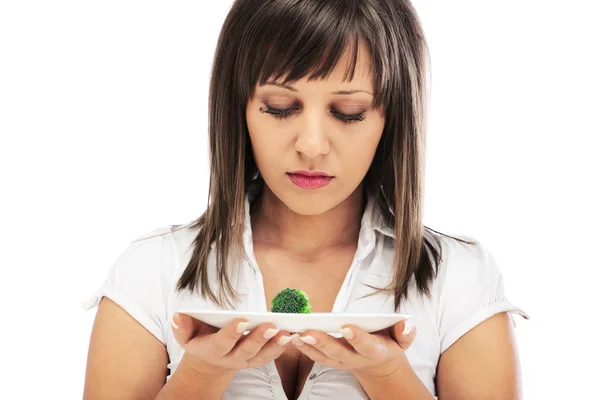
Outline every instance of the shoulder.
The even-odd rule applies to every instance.
[[[504,311],[520,315],[525,318],[529,318],[525,311],[510,302],[506,295],[503,274],[490,249],[480,240],[471,236],[461,235],[451,235],[471,243],[466,243],[450,238],[444,238],[443,243],[445,253],[442,257],[436,282],[435,294],[437,303],[437,321],[441,339],[442,352],[461,336],[473,327],[491,316]]]
[[[500,271],[492,254],[486,245],[476,237],[462,234],[450,234],[446,235],[436,234],[426,236],[427,240],[423,242],[424,253],[428,255],[434,268],[434,276],[430,284],[432,296],[438,298],[445,292],[467,290],[475,285],[482,287],[492,285],[501,278]],[[369,270],[377,275],[393,277],[393,271],[396,241],[386,237],[377,248],[377,264],[372,266]]]
[[[143,270],[150,269],[161,270],[170,269],[173,252],[172,250],[173,234],[172,230],[173,225],[164,225],[138,233],[128,244],[122,252],[117,261],[123,268]]]
[[[120,252],[113,264],[108,274],[107,281],[115,286],[133,291],[143,287],[149,291],[158,289],[166,295],[170,290],[174,276],[180,266],[178,245],[185,243],[188,239],[183,229],[178,230],[179,225],[164,225],[149,229],[135,235]]]
[[[430,257],[435,259],[434,253],[440,255],[436,261],[437,271],[434,281],[443,281],[450,270],[450,275],[476,275],[485,271],[485,264],[488,264],[492,256],[488,249],[481,241],[474,237],[462,234],[452,234],[444,235],[437,234],[426,236],[427,240],[422,243]],[[375,273],[385,276],[393,276],[393,264],[397,244],[396,240],[384,235],[380,235],[379,245],[376,248],[376,256],[379,262],[378,268],[371,268]]]
[[[437,280],[446,284],[449,282],[456,281],[461,284],[466,285],[491,278],[491,274],[498,270],[492,254],[488,248],[482,241],[475,237],[462,234],[452,234],[451,237],[443,236],[439,236],[441,244],[441,258],[438,271]]]
[[[176,266],[175,267],[177,273],[182,273],[182,271],[191,259],[200,229],[198,225],[191,222],[186,224],[172,225],[170,228],[169,237]]]
[[[157,281],[168,280],[173,270],[173,238],[172,225],[164,225],[136,234],[121,251],[115,261],[109,274],[109,278],[122,285],[128,284],[132,286],[143,283],[147,284],[151,281]]]
[[[134,240],[130,243],[130,247],[134,247],[142,251],[155,251],[160,250],[164,253],[168,253],[174,256],[179,253],[184,253],[191,248],[198,233],[198,228],[194,228],[191,223],[186,224],[170,225],[160,226],[144,232],[136,236]]]
[[[164,226],[156,227],[150,230],[144,231],[133,239],[133,243],[143,241],[149,241],[153,239],[162,238],[166,235],[170,235],[172,233],[174,225],[166,225]]]
[[[108,297],[127,312],[163,343],[165,343],[165,327],[169,327],[166,322],[165,309],[173,273],[173,254],[171,226],[160,226],[134,236],[115,259],[101,287],[83,303],[84,309],[88,310],[99,305],[102,297]]]
[[[433,286],[433,292],[437,302],[439,311],[443,313],[446,309],[453,308],[467,310],[467,305],[477,304],[486,306],[500,300],[497,298],[503,296],[503,279],[502,274],[491,251],[479,238],[462,234],[452,234],[451,237],[441,236],[441,256]]]

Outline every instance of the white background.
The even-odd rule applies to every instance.
[[[190,222],[205,210],[208,184],[207,99],[210,68],[217,35],[232,1],[201,2],[83,1],[1,1],[0,5],[0,90],[1,252],[0,305],[2,313],[1,399],[81,398],[89,336],[95,312],[84,312],[80,304],[99,287],[118,254],[137,236],[162,225]],[[599,64],[597,59],[600,34],[592,1],[420,1],[415,2],[429,41],[433,66],[426,186],[425,224],[441,232],[467,234],[480,239],[492,251],[504,274],[509,298],[530,313],[532,320],[516,319],[526,399],[590,398],[597,394],[597,339],[598,207]]]

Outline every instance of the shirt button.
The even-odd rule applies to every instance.
[[[309,376],[309,380],[311,380],[315,379],[316,375],[316,373],[314,373]]]
[[[270,378],[270,380],[274,383],[276,383],[280,381],[280,379],[278,375],[272,375]]]

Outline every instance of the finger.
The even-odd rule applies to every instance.
[[[279,329],[277,329],[273,323],[264,323],[255,328],[253,331],[237,342],[237,343],[229,353],[223,358],[230,359],[242,360],[246,361],[254,357],[269,340],[279,333]]]
[[[417,330],[415,325],[409,320],[404,320],[406,321],[401,321],[394,325],[392,333],[394,339],[403,350],[407,350],[413,342],[416,336]]]
[[[211,337],[214,350],[219,357],[224,357],[234,348],[238,341],[243,335],[249,324],[245,319],[237,318],[226,325],[213,335]]]
[[[377,361],[385,359],[389,351],[388,345],[377,335],[369,333],[355,325],[347,325],[342,328],[341,332],[344,337],[357,353],[364,357]]]
[[[191,340],[202,337],[217,331],[217,328],[214,327],[185,314],[175,313],[172,322],[172,330],[177,342],[183,347],[185,348]]]
[[[277,358],[290,346],[289,343],[293,336],[287,331],[280,331],[277,335],[267,341],[258,352],[257,354],[248,360],[248,368],[262,366],[272,361]]]
[[[328,357],[322,352],[318,349],[312,345],[306,343],[297,336],[290,340],[294,347],[296,348],[305,355],[312,360],[328,367],[335,368],[340,368],[341,362],[337,360],[334,360]]]
[[[314,330],[310,330],[304,333],[298,338],[306,345],[316,348],[328,358],[337,362],[349,363],[353,363],[357,361],[358,355],[351,345],[343,338],[339,339],[333,337],[325,332]],[[295,344],[301,344],[297,340]]]

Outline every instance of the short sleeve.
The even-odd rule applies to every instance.
[[[441,284],[438,310],[438,327],[440,335],[441,354],[462,336],[477,325],[495,314],[508,311],[512,314],[517,314],[529,320],[529,315],[519,307],[511,303],[505,294],[504,281],[502,274],[491,252],[478,240],[467,236],[453,235],[459,238],[474,242],[474,245],[463,243],[450,239],[443,255],[443,260],[441,266]]]
[[[166,291],[170,282],[169,274],[172,264],[170,251],[170,234],[162,227],[139,237],[130,243],[118,257],[110,269],[104,282],[97,291],[82,304],[84,310],[89,310],[98,306],[101,300],[105,295],[119,305],[159,340],[164,344],[165,340],[166,302]]]

